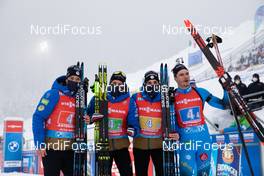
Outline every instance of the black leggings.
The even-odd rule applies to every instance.
[[[133,175],[132,171],[132,167],[131,160],[128,149],[126,148],[122,149],[113,151],[110,151],[110,160],[111,166],[112,166],[113,160],[114,159],[120,174],[120,176],[131,176]],[[111,176],[111,168],[113,167],[110,167],[109,168],[109,172]]]
[[[135,163],[136,176],[148,176],[148,167],[150,159],[151,156],[155,169],[156,176],[163,176],[163,153],[162,149],[155,149],[145,150],[134,148],[133,151]]]
[[[70,150],[68,151],[64,151],[46,150],[47,152],[47,156],[43,157],[42,158],[44,169],[44,176],[60,176],[60,171],[62,171],[64,175],[65,176],[72,176],[73,174],[74,155],[74,152]]]

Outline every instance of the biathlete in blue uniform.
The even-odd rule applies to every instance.
[[[227,94],[225,91],[223,99],[220,99],[214,96],[209,92],[205,89],[196,87],[196,88],[190,86],[190,77],[188,69],[182,64],[177,64],[172,70],[174,78],[178,85],[178,87],[175,91],[174,96],[174,103],[176,119],[176,125],[179,136],[175,135],[171,135],[175,139],[179,138],[180,144],[178,150],[180,157],[180,174],[183,176],[202,176],[209,175],[210,170],[211,152],[211,147],[207,147],[212,144],[210,136],[203,112],[205,102],[214,107],[220,109],[225,109],[228,102]],[[189,148],[185,146],[196,146]]]
[[[67,70],[67,74],[56,79],[53,84],[51,89],[46,92],[42,97],[34,113],[32,122],[34,139],[35,145],[42,158],[44,169],[44,176],[59,176],[61,170],[65,176],[69,176],[73,175],[73,170],[74,152],[72,149],[72,145],[74,142],[75,118],[75,95],[78,88],[78,84],[81,80],[81,76],[82,77],[80,68],[76,65],[72,65]]]
[[[121,176],[132,176],[132,165],[130,155],[128,149],[130,144],[128,136],[135,137],[139,132],[139,125],[137,115],[136,105],[134,101],[130,98],[130,94],[127,87],[126,82],[126,75],[122,71],[118,71],[113,73],[110,79],[110,84],[108,88],[107,98],[108,102],[108,129],[110,153],[110,161],[111,165],[109,168],[109,175],[111,175],[111,167],[114,159],[118,169]],[[95,112],[95,98],[93,97],[90,102],[88,108],[88,113],[92,120],[86,119],[86,123],[94,122],[100,120],[105,117],[103,115]]]
[[[142,87],[143,91],[133,94],[132,98],[136,104],[136,109],[137,109],[140,128],[139,135],[133,139],[133,151],[135,163],[135,167],[136,175],[141,176],[148,176],[148,168],[151,157],[155,170],[155,176],[163,176],[163,163],[162,140],[162,118],[161,101],[161,97],[159,89],[160,82],[158,73],[154,71],[149,71],[145,73],[143,86]]]

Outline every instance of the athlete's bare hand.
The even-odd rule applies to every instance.
[[[169,138],[173,140],[178,141],[180,137],[178,133],[169,133]]]
[[[90,124],[91,120],[90,121],[90,117],[91,116],[88,115],[84,116],[84,121],[87,123],[85,124]]]

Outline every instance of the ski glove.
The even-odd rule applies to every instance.
[[[96,122],[102,120],[104,117],[104,115],[99,113],[95,113],[93,114],[91,120],[92,118],[92,122]]]
[[[127,133],[130,137],[134,137],[135,135],[135,129],[130,127],[128,128],[127,129]]]

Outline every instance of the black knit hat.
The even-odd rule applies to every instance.
[[[126,83],[126,76],[124,72],[120,71],[117,71],[113,73],[110,79],[110,83],[114,80],[118,80],[124,83],[125,81]]]
[[[67,78],[74,75],[75,76],[77,76],[81,78],[81,71],[80,67],[77,66],[77,65],[73,65],[69,67],[68,67],[66,76]]]
[[[254,77],[258,79],[259,81],[259,74],[255,73],[254,72],[253,77]]]
[[[241,79],[239,75],[235,75],[234,80],[241,80]]]
[[[175,76],[176,76],[178,72],[184,69],[188,70],[187,67],[186,67],[182,64],[176,64],[174,68],[173,67],[172,71],[174,75]]]
[[[150,80],[157,80],[159,83],[159,76],[157,72],[153,71],[149,71],[145,73],[144,78],[144,83],[146,83]]]

